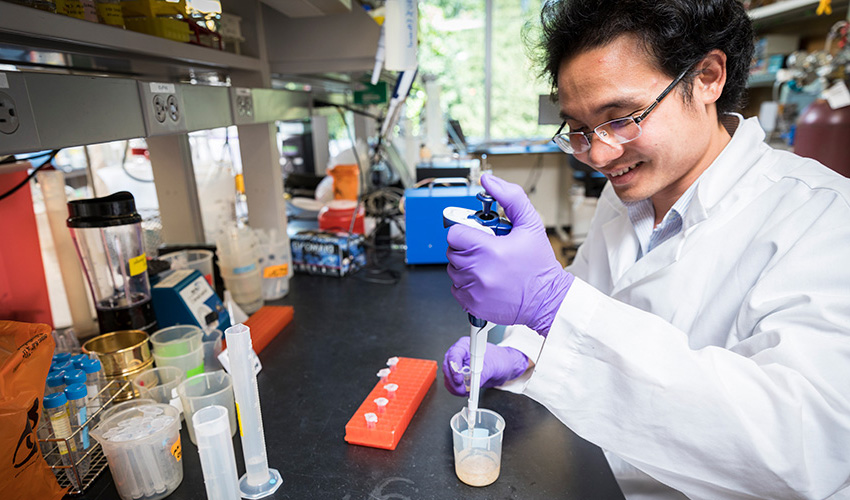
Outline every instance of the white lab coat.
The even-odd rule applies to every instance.
[[[503,344],[519,348],[536,366],[501,388],[523,393],[543,404],[575,433],[603,448],[627,498],[684,498],[680,492],[693,499],[760,499],[825,498],[850,485],[850,181],[813,161],[768,147],[756,119],[741,120],[732,140],[701,178],[680,232],[637,261],[638,242],[625,208],[608,184],[602,194],[588,237],[569,269],[577,277],[558,312],[546,340],[524,327],[508,327]],[[834,497],[850,497],[850,488]]]

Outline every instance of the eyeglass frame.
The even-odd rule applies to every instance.
[[[595,135],[601,140],[607,144],[612,145],[609,140],[598,132],[600,128],[613,122],[630,119],[638,126],[639,133],[636,137],[622,142],[616,142],[613,144],[624,144],[636,140],[642,133],[641,122],[646,119],[650,112],[658,106],[663,99],[667,96],[693,67],[688,67],[677,76],[662,92],[649,107],[648,107],[637,117],[632,116],[634,113],[622,117],[609,120],[599,125],[589,132],[576,132],[560,133],[567,124],[567,119],[563,122],[551,139],[565,154],[583,154],[589,152],[592,146],[592,136]],[[559,136],[568,136],[571,134],[579,134],[585,137],[587,142],[587,149],[583,151],[577,152],[574,149],[570,152],[565,150],[556,140]],[[567,139],[568,143],[573,143]]]

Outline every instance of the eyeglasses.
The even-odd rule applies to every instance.
[[[594,128],[592,132],[577,132],[561,133],[567,123],[566,119],[551,140],[558,145],[561,150],[569,154],[581,154],[589,151],[591,147],[591,140],[594,134],[601,140],[610,145],[624,144],[632,141],[640,137],[642,130],[639,124],[646,119],[649,114],[684,77],[690,69],[690,67],[681,73],[655,100],[645,111],[636,117],[628,116],[608,121]]]

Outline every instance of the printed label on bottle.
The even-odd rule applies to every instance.
[[[61,455],[69,454],[65,439],[71,435],[71,429],[67,411],[62,410],[50,416],[51,423],[55,437],[61,441],[58,442],[58,446]],[[72,451],[77,451],[73,441],[68,441]]]
[[[176,441],[171,447],[171,452],[172,454],[178,462],[182,459],[182,451],[180,437],[178,434]]]
[[[271,266],[264,268],[263,273],[263,278],[280,278],[288,276],[288,264],[281,264],[279,265]]]
[[[233,269],[233,273],[234,275],[245,274],[252,271],[256,268],[256,263],[252,263],[247,265],[234,268]]]
[[[130,259],[129,264],[129,270],[131,276],[136,276],[146,271],[147,267],[146,254],[144,253],[139,256]]]

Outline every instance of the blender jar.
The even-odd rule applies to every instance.
[[[143,244],[141,217],[136,211],[134,197],[128,192],[119,192],[106,197],[72,201],[68,203],[69,216],[67,223],[83,266],[96,305],[97,315],[101,334],[121,330],[141,330],[152,333],[158,328],[151,302],[151,291],[147,271],[147,262]]]

